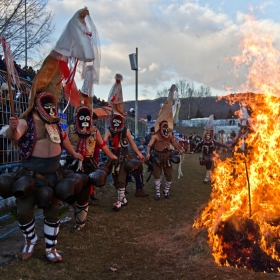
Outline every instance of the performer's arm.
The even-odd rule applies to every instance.
[[[172,137],[170,143],[171,141],[171,143],[174,147],[174,148],[180,152],[180,154],[184,153],[185,151],[183,147],[175,140],[176,139]]]
[[[83,156],[75,151],[71,144],[67,134],[66,132],[62,132],[63,142],[63,148],[71,155],[76,159],[83,161]]]
[[[111,135],[110,131],[108,130],[106,130],[105,133],[104,137],[104,141],[106,142],[110,139]]]
[[[101,135],[100,134],[99,130],[97,130],[96,135],[96,142],[104,153],[113,160],[117,160],[118,159],[117,156],[112,153],[109,148],[106,144],[106,141],[102,139]]]
[[[13,141],[15,141],[19,140],[26,131],[27,129],[27,122],[23,119],[18,119],[18,117],[10,117],[9,120],[9,126],[6,132],[7,138]]]
[[[150,155],[150,152],[151,148],[153,145],[156,139],[156,135],[152,135],[151,139],[148,144],[147,147],[147,154],[146,158],[149,159]]]

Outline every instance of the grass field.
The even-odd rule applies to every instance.
[[[115,188],[108,184],[97,192],[98,206],[89,207],[88,221],[84,229],[80,232],[70,233],[70,229],[73,225],[73,220],[62,224],[58,240],[58,247],[63,257],[63,263],[51,264],[44,256],[44,241],[42,229],[42,219],[36,223],[36,229],[40,239],[37,243],[33,257],[26,262],[20,261],[20,253],[23,240],[19,230],[0,241],[2,254],[13,253],[13,261],[2,265],[0,269],[0,279],[6,280],[13,279],[53,279],[109,279],[170,280],[231,279],[271,279],[280,278],[280,274],[271,274],[257,273],[244,269],[238,269],[231,267],[219,267],[214,261],[207,241],[207,229],[197,230],[192,227],[194,221],[209,199],[212,185],[203,183],[205,168],[199,165],[198,160],[199,154],[185,154],[182,166],[183,177],[178,180],[177,166],[174,166],[174,179],[170,192],[172,196],[170,200],[163,197],[158,201],[154,200],[155,192],[152,178],[145,186],[145,190],[150,196],[146,198],[138,198],[134,196],[135,188],[133,182],[128,185],[128,205],[116,213],[110,208],[117,197]],[[69,211],[68,216],[73,214]],[[13,251],[12,248],[18,248]]]

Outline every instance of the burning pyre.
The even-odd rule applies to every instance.
[[[226,266],[244,267],[255,271],[280,272],[280,109],[280,78],[279,53],[273,46],[271,36],[259,34],[254,18],[249,18],[243,26],[244,36],[241,45],[243,50],[241,55],[232,58],[236,66],[248,65],[249,70],[246,84],[242,86],[241,92],[246,92],[250,90],[258,94],[251,93],[231,95],[226,96],[229,103],[239,102],[243,106],[249,106],[253,112],[248,121],[251,129],[245,140],[240,139],[235,148],[236,152],[232,158],[228,158],[224,161],[217,160],[215,167],[213,177],[211,199],[201,215],[193,224],[197,228],[204,226],[208,228],[209,243],[211,244],[214,258],[219,265]],[[244,140],[248,148],[245,152],[241,149]]]

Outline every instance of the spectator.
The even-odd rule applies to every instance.
[[[236,133],[233,129],[230,135],[233,140],[236,136]]]
[[[147,116],[147,122],[150,122],[152,117],[149,113]]]
[[[149,141],[150,143],[151,138],[154,133],[155,129],[153,125],[150,129],[150,133],[145,136],[145,141],[144,145],[148,145]]]
[[[36,75],[36,73],[30,65],[29,67],[26,71],[27,75],[29,76],[32,81]]]
[[[30,93],[30,88],[26,87],[24,91],[18,95],[17,93],[16,98],[17,104],[20,104],[20,108],[23,113],[27,108],[29,103]]]
[[[130,112],[127,112],[127,116],[134,118],[135,118],[135,112],[134,108],[132,108],[128,111]]]
[[[4,60],[2,55],[0,53],[0,70],[5,71],[6,71],[6,67],[5,60]]]

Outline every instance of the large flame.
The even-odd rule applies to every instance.
[[[236,67],[247,65],[249,69],[246,84],[242,85],[241,92],[247,92],[243,94],[230,95],[226,97],[230,103],[239,102],[242,106],[249,105],[253,111],[250,122],[252,130],[245,141],[248,146],[248,153],[235,153],[233,157],[225,160],[216,162],[213,177],[211,199],[200,217],[195,221],[194,226],[198,228],[204,226],[208,227],[209,241],[212,247],[214,259],[220,265],[229,265],[239,267],[245,267],[257,271],[280,272],[280,243],[279,239],[280,231],[280,133],[279,108],[280,80],[279,51],[274,48],[271,36],[261,34],[257,28],[255,19],[249,16],[240,31],[244,33],[241,45],[242,51],[241,55],[232,58]],[[242,146],[241,139],[237,145]],[[250,91],[256,94],[248,93]]]

